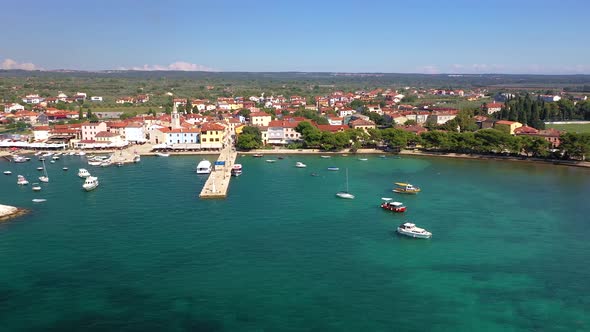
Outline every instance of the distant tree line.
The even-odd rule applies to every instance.
[[[516,121],[538,129],[545,129],[544,121],[550,121],[583,120],[590,120],[590,101],[585,101],[576,103],[567,99],[562,99],[556,102],[546,102],[539,98],[533,98],[528,94],[521,96],[520,95],[508,100],[502,108],[501,111],[494,114],[498,119]]]
[[[295,130],[301,134],[301,141],[292,143],[287,147],[294,148],[302,148],[319,149],[327,151],[340,151],[348,148],[352,153],[361,148],[373,148],[377,147],[388,148],[396,150],[404,148],[420,146],[428,150],[444,152],[475,154],[494,154],[520,156],[524,154],[530,157],[568,159],[584,159],[590,152],[590,133],[566,133],[560,136],[561,144],[557,150],[550,150],[550,143],[543,138],[525,135],[515,136],[496,129],[485,129],[474,132],[470,131],[463,132],[436,130],[425,132],[419,135],[398,128],[372,129],[365,131],[361,129],[350,129],[339,132],[329,132],[321,131],[309,122],[304,121],[299,123]],[[249,126],[244,128],[242,134],[238,136],[237,147],[242,150],[248,150],[262,147],[263,143],[259,128]]]

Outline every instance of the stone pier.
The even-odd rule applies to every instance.
[[[206,182],[199,196],[201,199],[226,198],[231,176],[231,170],[236,161],[237,153],[231,143],[226,145],[222,150],[218,158],[217,162],[225,162],[225,165],[216,167],[214,162],[213,169]]]

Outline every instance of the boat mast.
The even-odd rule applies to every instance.
[[[349,193],[348,177],[348,167],[346,170],[346,192]]]

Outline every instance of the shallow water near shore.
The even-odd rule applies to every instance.
[[[38,193],[16,185],[16,174],[25,175],[31,183],[37,182],[39,161],[17,164],[0,161],[0,170],[12,170],[13,176],[0,175],[0,203],[32,210],[25,216],[0,225],[0,331],[471,331],[590,331],[590,240],[590,170],[523,163],[414,157],[390,158],[368,155],[363,162],[356,156],[288,156],[269,164],[264,159],[278,159],[267,154],[262,158],[244,156],[235,161],[245,166],[243,175],[232,180],[226,200],[198,200],[198,195],[207,177],[195,174],[194,167],[205,156],[143,157],[141,163],[122,167],[92,168],[79,156],[67,156],[47,166],[51,181]],[[395,235],[395,228],[407,219],[434,233],[431,240],[415,240]],[[84,192],[76,172],[82,166],[100,178],[100,186],[93,192]],[[391,197],[408,205],[407,214],[394,214],[378,208],[382,197]],[[397,181],[413,183],[424,190],[416,196],[404,196],[390,192]],[[334,194],[344,189],[346,168],[354,200],[339,200]],[[308,168],[294,168],[295,161],[303,161]],[[46,198],[46,203],[32,203],[32,198]],[[340,171],[327,171],[330,166],[339,167]]]

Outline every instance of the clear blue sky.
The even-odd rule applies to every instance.
[[[117,0],[85,1],[5,0],[0,4],[3,30],[0,37],[0,68],[82,69],[87,70],[131,68],[210,68],[221,71],[304,71],[440,73],[493,73],[590,74],[590,27],[588,20],[590,0],[447,0],[399,1],[395,0],[333,1],[244,0],[146,1]]]

